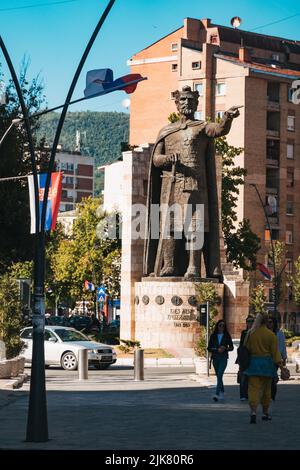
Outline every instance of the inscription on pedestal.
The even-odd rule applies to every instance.
[[[191,322],[197,321],[197,313],[195,309],[183,308],[177,308],[175,309],[170,309],[170,313],[168,314],[167,319],[173,321],[175,327],[182,327],[186,328],[191,326]]]

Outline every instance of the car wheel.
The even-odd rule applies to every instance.
[[[61,359],[61,365],[64,370],[71,370],[69,371],[75,370],[77,369],[77,365],[78,365],[77,359],[74,353],[69,351],[69,352],[64,353]]]
[[[111,364],[96,364],[95,367],[97,370],[102,370],[107,369],[109,368]]]

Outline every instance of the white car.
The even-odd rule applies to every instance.
[[[88,349],[88,357],[89,365],[93,365],[98,369],[105,369],[116,362],[116,352],[109,346],[104,344],[89,340],[89,338],[80,332],[70,327],[52,326],[45,326],[44,346],[45,350],[45,363],[46,367],[52,365],[59,365],[66,370],[76,370],[78,365],[78,351],[81,349]],[[25,344],[25,348],[22,354],[25,358],[25,363],[31,363],[32,357],[32,337],[33,327],[27,327],[22,330],[20,335]]]

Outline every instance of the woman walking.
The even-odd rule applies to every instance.
[[[224,399],[224,392],[223,375],[227,366],[228,358],[228,352],[233,350],[233,345],[231,337],[227,330],[226,325],[224,320],[219,320],[216,325],[212,334],[210,337],[208,347],[208,351],[212,353],[212,360],[215,371],[217,378],[217,383],[215,395],[213,396],[213,400],[217,402]]]
[[[267,325],[269,329],[273,331],[277,338],[277,341],[278,349],[281,355],[282,361],[284,367],[286,365],[287,355],[286,346],[285,335],[280,329],[278,322],[275,318],[269,317],[268,320]],[[276,397],[277,392],[277,388],[278,376],[276,372],[276,378],[275,376],[272,380],[271,389],[271,397],[274,402]]]
[[[244,344],[247,348],[250,354],[250,365],[243,373],[248,376],[248,392],[250,411],[251,412],[250,421],[251,425],[256,423],[256,414],[259,403],[261,403],[263,413],[262,420],[267,421],[271,420],[269,413],[269,407],[271,399],[271,388],[272,378],[276,376],[276,364],[282,369],[282,360],[277,347],[277,339],[274,333],[267,328],[267,315],[263,315],[258,313],[252,327],[249,331],[245,340]]]

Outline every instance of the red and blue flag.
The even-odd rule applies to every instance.
[[[86,87],[84,91],[84,96],[87,98],[105,94],[112,92],[112,91],[123,90],[128,94],[130,94],[134,92],[137,86],[137,83],[146,79],[139,74],[130,74],[126,75],[114,80],[113,75],[113,71],[110,69],[95,69],[87,72],[86,79]]]
[[[56,222],[61,198],[62,186],[62,172],[55,172],[51,174],[50,184],[47,203],[45,225],[45,230],[55,230]],[[34,182],[33,175],[28,176],[29,192],[30,205],[31,223],[31,233],[36,233],[36,226],[35,203]],[[43,204],[44,194],[47,176],[47,174],[43,173],[38,175],[39,201],[40,224],[41,226],[41,221]]]
[[[95,285],[93,283],[86,280],[84,283],[84,286],[86,290],[94,291],[95,289]]]
[[[263,264],[261,263],[257,263],[257,268],[266,279],[270,280],[272,279],[272,275],[268,268]]]

